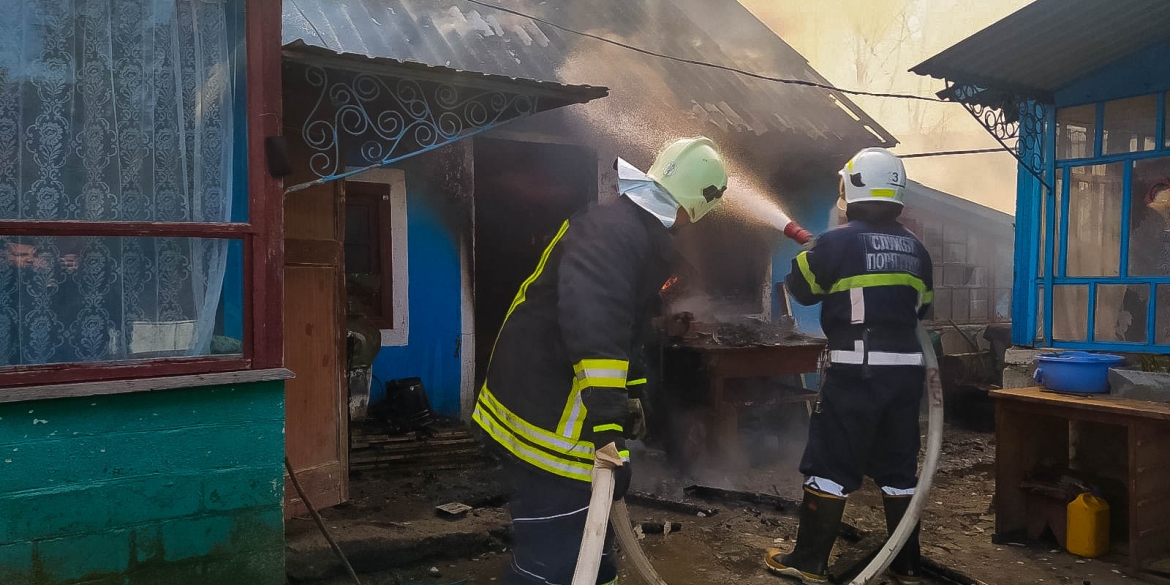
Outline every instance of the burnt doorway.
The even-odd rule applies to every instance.
[[[597,198],[597,159],[594,151],[583,147],[489,139],[476,139],[474,147],[475,205],[475,260],[474,264],[476,353],[476,389],[482,384],[495,339],[510,305],[523,281],[531,275],[542,253],[565,220]]]

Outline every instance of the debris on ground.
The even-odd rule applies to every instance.
[[[641,523],[639,527],[642,534],[657,534],[668,535],[674,532],[679,532],[682,528],[682,524],[677,522],[664,521],[662,522],[649,521]]]
[[[469,511],[473,509],[473,507],[468,505],[456,502],[452,502],[440,506],[436,506],[436,510],[439,515],[454,518],[461,517]]]
[[[789,326],[775,325],[768,323],[754,323],[752,324],[721,324],[712,334],[712,340],[718,345],[734,347],[762,346],[779,345],[794,335],[794,329]]]
[[[351,479],[351,504],[321,511],[366,585],[401,585],[411,583],[465,582],[474,585],[498,583],[510,558],[510,525],[506,510],[506,490],[497,478],[501,470],[484,464],[457,470],[401,472],[369,471]],[[762,553],[770,547],[790,552],[797,533],[798,518],[775,509],[776,499],[794,502],[801,497],[801,481],[796,461],[779,461],[746,469],[704,471],[701,477],[684,477],[653,451],[641,454],[628,504],[641,545],[667,583],[734,583],[748,585],[779,585],[779,581],[762,567]],[[998,545],[992,543],[994,478],[990,463],[995,449],[992,435],[948,428],[943,449],[947,472],[938,474],[923,521],[922,540],[928,584],[1003,585],[1018,583],[1118,585],[1132,583],[1137,576],[1115,555],[1087,562],[1049,546],[1037,547]],[[850,498],[843,523],[856,529],[853,538],[839,538],[832,556],[832,571],[838,576],[862,563],[873,547],[883,544],[886,530],[880,489],[869,482]],[[299,585],[347,585],[312,524],[301,518],[287,521],[289,582]],[[683,489],[692,485],[756,495],[750,498],[689,501]],[[454,502],[474,507],[455,522],[435,515],[435,507]],[[619,582],[637,582],[631,568],[619,559]],[[441,579],[429,574],[432,567],[441,570]]]
[[[436,425],[426,429],[400,434],[394,434],[378,421],[369,421],[351,428],[350,469],[358,471],[379,469],[390,470],[439,470],[456,469],[474,462],[482,457],[482,447],[468,428],[458,425],[444,427]]]
[[[694,515],[701,518],[711,517],[718,513],[717,509],[703,506],[680,500],[674,500],[639,491],[632,491],[626,494],[625,500],[632,505]]]

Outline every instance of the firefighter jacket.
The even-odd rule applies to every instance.
[[[669,231],[660,221],[623,196],[611,204],[595,206],[567,220],[550,243],[530,277],[522,283],[501,328],[472,418],[491,438],[522,461],[558,476],[589,482],[593,465],[593,438],[598,433],[620,431],[629,411],[626,387],[642,376],[630,371],[659,292],[669,275],[673,253]]]
[[[831,363],[862,365],[922,365],[921,348],[916,336],[917,321],[924,316],[933,300],[932,263],[925,246],[908,230],[898,223],[878,224],[854,221],[827,232],[818,238],[812,248],[797,255],[785,283],[796,301],[806,306],[822,302],[821,327],[827,337]]]

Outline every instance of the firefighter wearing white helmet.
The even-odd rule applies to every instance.
[[[610,203],[594,206],[568,219],[552,238],[531,275],[521,284],[499,334],[472,417],[505,459],[514,492],[510,508],[514,528],[513,557],[501,585],[571,583],[590,500],[594,450],[614,443],[626,463],[615,470],[615,499],[620,499],[628,488],[631,474],[624,438],[631,432],[629,399],[638,396],[647,380],[640,368],[641,334],[650,331],[660,290],[671,274],[674,232],[700,219],[719,205],[727,186],[727,174],[714,143],[707,138],[688,138],[669,144],[647,174],[621,159],[615,162],[622,196]],[[597,583],[609,583],[617,577],[613,551],[603,556]]]
[[[785,284],[795,300],[803,305],[821,304],[821,326],[828,340],[829,360],[799,470],[806,476],[796,545],[788,555],[771,549],[765,557],[766,566],[775,573],[807,583],[824,583],[828,580],[827,564],[848,495],[860,487],[864,475],[869,475],[882,490],[888,528],[892,533],[907,509],[917,483],[917,457],[920,445],[918,415],[925,375],[922,351],[915,333],[919,319],[925,316],[933,299],[931,259],[922,243],[896,220],[902,211],[906,179],[904,166],[897,156],[882,148],[866,148],[853,157],[840,172],[840,194],[849,222],[820,236],[812,247],[796,256]],[[904,585],[920,582],[919,540],[917,528],[889,568],[895,581]]]
[[[866,148],[858,153],[839,171],[841,200],[845,206],[850,204],[869,201],[891,203],[902,206],[906,180],[906,174],[904,164],[898,156],[884,148]]]

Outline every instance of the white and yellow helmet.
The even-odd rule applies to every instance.
[[[678,139],[663,150],[646,174],[667,191],[674,200],[686,211],[692,222],[696,222],[720,204],[728,183],[728,176],[721,156],[714,142],[706,137]]]
[[[907,179],[904,165],[898,156],[886,149],[873,147],[860,150],[839,172],[842,181],[844,204],[848,204],[867,201],[874,201],[892,203],[903,205],[903,197]]]

